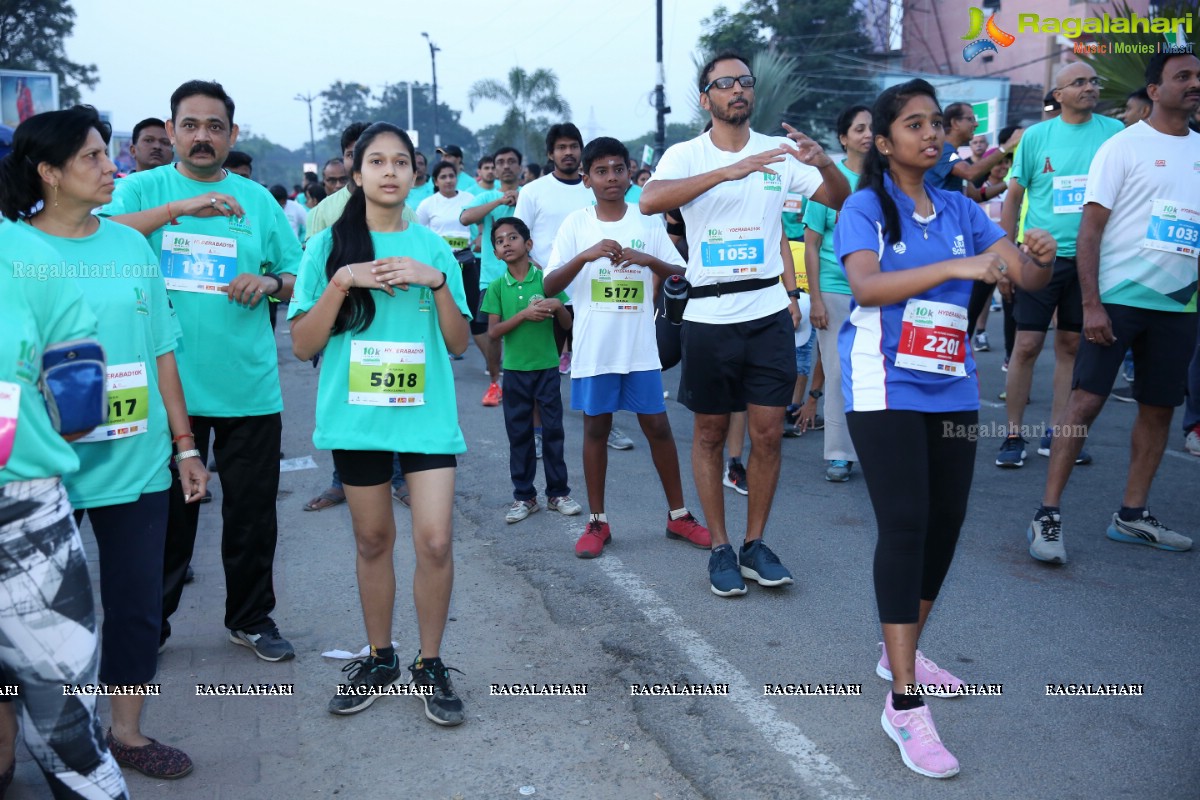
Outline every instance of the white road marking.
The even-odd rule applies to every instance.
[[[620,559],[610,554],[605,554],[594,563],[627,595],[663,636],[680,648],[711,683],[729,683],[731,697],[736,694],[735,706],[761,734],[764,740],[786,757],[800,780],[828,800],[859,799],[866,797],[828,756],[818,750],[817,746],[794,725],[780,718],[772,704],[762,696],[761,686],[757,692],[748,679],[701,636],[686,626],[682,618],[639,578],[624,566]],[[584,530],[580,527],[572,527],[572,534],[578,536]]]
[[[1164,451],[1165,455],[1169,456],[1195,464],[1200,464],[1200,459],[1186,452],[1176,451],[1168,449]]]

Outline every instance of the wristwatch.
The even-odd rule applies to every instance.
[[[797,299],[801,294],[805,293],[802,289],[796,288],[797,289],[788,290],[787,293],[788,297],[795,299]]]
[[[824,394],[823,390],[810,390],[808,393],[810,398],[817,400],[821,398]]]

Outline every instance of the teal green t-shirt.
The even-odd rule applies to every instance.
[[[533,371],[556,367],[560,360],[554,337],[553,316],[539,322],[524,321],[503,337],[503,369],[508,370]],[[508,269],[489,285],[481,306],[482,313],[499,315],[503,322],[526,308],[532,301],[544,299],[543,272],[531,263],[525,279],[518,281]],[[567,295],[561,292],[555,297],[565,304],[569,301]]]
[[[246,417],[278,413],[283,409],[275,339],[269,323],[268,302],[261,301],[252,309],[240,306],[221,293],[179,290],[175,277],[190,278],[193,284],[200,284],[196,272],[186,275],[180,270],[195,269],[201,277],[212,277],[212,286],[229,283],[237,274],[295,273],[303,252],[280,206],[263,186],[231,173],[218,182],[200,182],[184,177],[174,165],[131,175],[117,184],[111,203],[99,211],[105,217],[145,210],[206,193],[223,193],[235,197],[246,212],[246,217],[179,217],[179,225],[164,226],[148,237],[153,250],[160,255],[160,266],[183,333],[176,355],[189,413],[195,416]],[[164,233],[171,234],[167,253],[163,252]]]
[[[1093,158],[1103,143],[1124,129],[1123,122],[1104,115],[1094,113],[1088,122],[1078,125],[1067,124],[1059,117],[1036,124],[1026,130],[1016,151],[1010,176],[1025,188],[1029,206],[1023,226],[1045,229],[1056,239],[1058,257],[1074,258],[1088,172]]]
[[[632,205],[637,205],[640,199],[642,192],[642,187],[638,186],[635,184],[631,184],[625,195],[625,203]]]
[[[803,217],[803,225],[823,237],[819,253],[820,267],[819,280],[821,294],[828,293],[850,295],[851,291],[846,275],[834,252],[834,232],[838,212],[810,199],[806,205]],[[853,193],[860,176],[849,169],[843,160],[838,163],[839,169],[847,179]]]
[[[72,505],[78,509],[132,503],[145,493],[162,491],[170,487],[171,432],[158,384],[157,357],[174,350],[181,332],[158,269],[158,258],[139,232],[101,217],[99,230],[90,236],[76,239],[50,236],[30,226],[23,226],[55,249],[64,263],[75,268],[61,278],[78,284],[85,302],[100,322],[97,337],[105,350],[109,380],[109,420],[88,436],[71,444],[80,459],[80,471],[64,479]]]
[[[515,208],[507,205],[499,205],[487,214],[479,224],[481,231],[480,257],[481,263],[479,288],[486,289],[495,280],[503,275],[506,268],[505,263],[496,256],[492,240],[493,224],[500,219],[512,216]],[[468,208],[483,206],[496,200],[503,196],[502,192],[495,190],[480,193]]]
[[[455,455],[467,450],[458,422],[454,377],[439,325],[437,307],[430,288],[411,286],[407,292],[397,288],[391,297],[382,291],[371,291],[376,310],[372,323],[364,330],[331,335],[326,346],[318,383],[314,444],[318,449],[361,450]],[[376,257],[407,256],[443,272],[456,305],[465,317],[470,317],[459,265],[445,241],[424,226],[410,224],[404,232],[370,233]],[[331,229],[310,240],[303,259],[289,313],[289,320],[312,309],[327,287],[326,265],[333,245]]]
[[[0,325],[0,486],[15,482],[66,476],[79,469],[79,460],[71,446],[54,429],[38,386],[43,354],[49,345],[96,337],[97,319],[84,302],[79,288],[74,281],[52,280],[48,265],[61,267],[62,258],[41,239],[16,224],[0,220]]]
[[[424,185],[420,186],[414,186],[409,193],[406,200],[406,206],[414,210],[425,198],[432,196],[435,190],[433,179],[427,179]]]

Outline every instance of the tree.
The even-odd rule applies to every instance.
[[[673,122],[666,125],[664,146],[668,148],[673,145],[694,138],[700,133],[702,126],[694,123],[685,123]],[[652,130],[635,139],[628,140],[624,142],[628,149],[631,158],[641,163],[645,146],[654,146],[656,132]],[[655,162],[661,157],[662,153],[655,153]]]
[[[80,99],[79,87],[93,88],[99,81],[96,65],[79,64],[67,58],[63,45],[73,32],[75,13],[68,0],[0,0],[0,67],[8,69],[53,72],[59,75],[60,102],[65,106],[78,103]]]
[[[358,83],[345,83],[337,81],[319,95],[322,101],[320,124],[321,130],[330,135],[338,136],[345,127],[356,121],[366,121],[370,120],[369,107],[372,92],[368,86]]]
[[[1108,45],[1108,52],[1101,54],[1082,54],[1081,58],[1091,66],[1101,80],[1100,103],[1114,114],[1122,112],[1128,95],[1145,86],[1145,69],[1150,57],[1149,53],[1128,52],[1146,47],[1152,48],[1164,41],[1162,33],[1146,33],[1140,32],[1112,34],[1098,34],[1094,36],[1096,43]],[[1155,13],[1156,17],[1181,18],[1195,14],[1194,5],[1190,8],[1179,2],[1162,5]],[[1123,0],[1108,12],[1114,18],[1130,16],[1133,12],[1127,0]],[[1121,52],[1113,52],[1111,45],[1116,41],[1128,46]]]
[[[418,148],[427,155],[430,168],[437,159],[434,151],[432,90],[430,85],[413,82],[413,125],[418,134]],[[390,122],[406,129],[408,125],[408,91],[405,81],[384,86],[377,103],[371,106],[369,120]],[[456,144],[464,148],[465,154],[464,164],[473,167],[472,157],[478,157],[470,152],[476,136],[460,122],[462,112],[454,109],[444,103],[438,102],[438,133],[443,144]]]
[[[506,84],[491,78],[475,81],[468,92],[468,101],[472,111],[483,101],[497,102],[505,108],[505,114],[490,144],[490,149],[505,145],[513,145],[531,157],[544,151],[544,134],[547,114],[562,120],[570,117],[570,105],[560,96],[558,78],[552,70],[540,69],[527,73],[522,67],[514,67],[509,71]]]
[[[848,105],[870,99],[873,89],[855,90],[854,85],[867,86],[855,63],[845,57],[870,51],[870,39],[865,34],[861,12],[854,0],[748,0],[742,10],[732,14],[720,6],[704,23],[705,32],[700,36],[698,63],[703,64],[720,50],[733,49],[752,59],[758,53],[773,48],[779,55],[794,58],[793,70],[808,80],[782,118],[805,132],[828,131],[840,110]],[[767,80],[762,80],[755,98],[761,102]]]

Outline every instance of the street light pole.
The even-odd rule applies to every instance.
[[[665,77],[663,59],[663,30],[662,19],[663,5],[662,0],[656,0],[656,46],[657,68],[657,84],[655,90],[656,124],[654,156],[655,163],[660,158],[665,148],[665,115],[671,111],[665,104],[664,89]]]
[[[438,130],[438,110],[437,87],[436,64],[436,54],[440,49],[431,39],[427,32],[422,32],[422,36],[426,39],[430,49],[432,72],[433,106],[433,130],[434,148],[440,147],[440,138]]]
[[[315,136],[313,122],[312,102],[317,99],[310,94],[304,95],[297,94],[294,99],[303,102],[307,103],[310,129],[310,154],[313,164],[317,163],[315,148]]]

